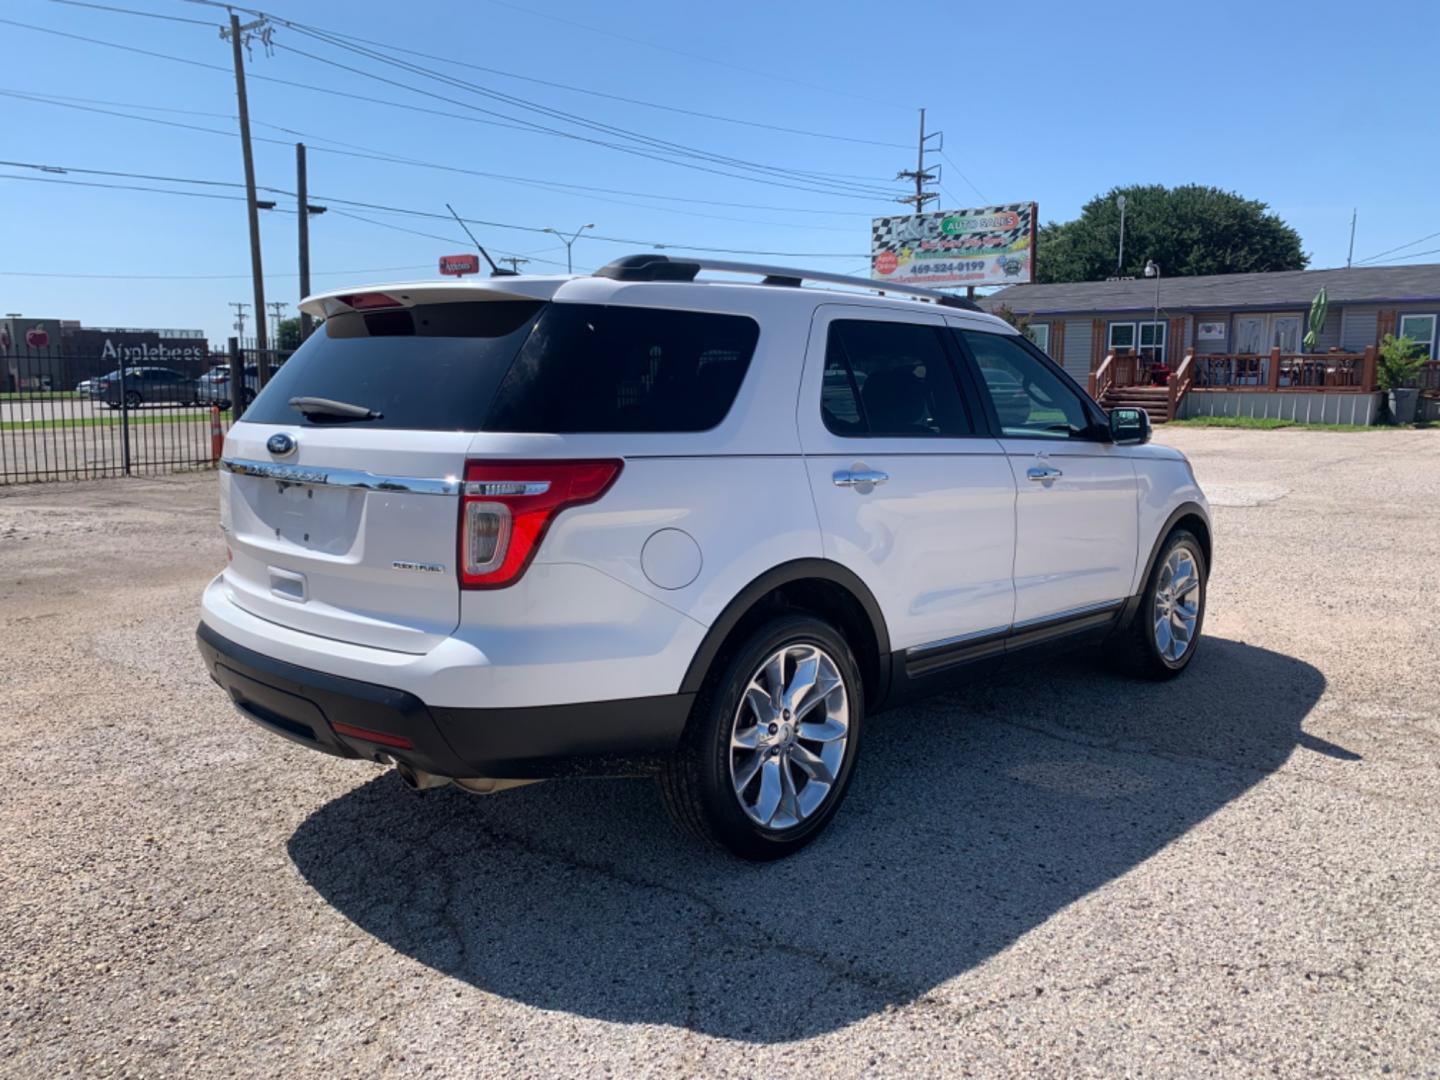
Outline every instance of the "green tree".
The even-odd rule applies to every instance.
[[[274,347],[283,350],[293,350],[298,348],[301,343],[299,316],[280,319],[278,325],[278,339]]]
[[[1113,189],[1086,202],[1078,219],[1063,223],[1048,222],[1038,232],[1036,256],[1036,280],[1043,283],[1103,280],[1115,274],[1120,225],[1116,196],[1126,195],[1125,261],[1121,273],[1140,277],[1149,258],[1159,264],[1165,277],[1304,269],[1308,263],[1299,234],[1263,203],[1212,187],[1192,184],[1169,189],[1161,185],[1140,185]]]

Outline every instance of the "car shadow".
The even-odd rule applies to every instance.
[[[1319,670],[1293,658],[1231,640],[1207,638],[1186,676],[1165,685],[1128,681],[1100,672],[1088,656],[1066,658],[872,718],[849,800],[822,839],[789,861],[755,866],[706,850],[670,828],[650,781],[576,781],[541,784],[482,799],[449,789],[416,795],[388,772],[321,807],[300,825],[288,844],[294,864],[320,895],[363,930],[441,972],[524,1004],[618,1022],[673,1025],[727,1038],[771,1043],[814,1036],[916,998],[1001,951],[1074,901],[1131,870],[1280,767],[1299,744],[1347,761],[1355,755],[1300,731],[1326,684]]]

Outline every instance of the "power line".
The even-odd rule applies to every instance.
[[[837,197],[871,201],[877,198],[889,198],[891,193],[843,180],[811,180],[805,184],[793,183],[774,177],[733,172],[655,152],[649,152],[640,147],[615,143],[527,121],[395,80],[283,45],[290,51],[355,74],[470,110],[494,118],[490,122],[503,126],[545,134],[604,147],[624,153],[716,175]],[[129,45],[1,18],[0,24],[118,49],[136,54],[229,74],[229,68]],[[351,99],[367,100],[363,96],[309,85],[275,77],[251,73],[251,78],[332,94]],[[433,73],[441,81],[464,82]],[[744,166],[754,171],[758,166]],[[276,20],[290,26],[285,20]],[[382,101],[381,104],[396,104]],[[642,139],[649,137],[633,136]]]
[[[944,150],[942,146],[938,151],[944,159],[975,193],[985,202],[989,201],[985,195],[949,156]]]
[[[751,209],[781,213],[869,219],[870,213],[717,200],[609,188],[471,169],[460,166],[426,161],[335,139],[252,118],[252,123],[303,139],[348,148],[344,149],[312,145],[314,151],[358,158],[460,173],[517,184],[567,192],[595,193],[727,208]],[[234,132],[85,106],[113,106],[234,120],[234,115],[151,105],[21,91],[0,88],[0,95],[139,121],[158,124],[233,138]],[[287,141],[254,136],[255,141],[288,146]],[[771,226],[787,224],[730,218]],[[666,209],[662,207],[644,207],[648,209]]]
[[[867,201],[890,197],[890,192],[844,180],[827,180],[797,171],[751,163],[736,158],[732,166],[723,157],[673,144],[678,150],[669,149],[662,141],[619,131],[623,137],[642,141],[640,146],[613,142],[528,121],[521,121],[539,133],[604,147],[624,153],[702,172],[798,190],[815,191],[818,184],[828,194]],[[513,121],[518,118],[311,53],[277,42],[276,48],[376,81],[493,117]],[[587,121],[566,119],[565,121],[604,132],[606,126]],[[735,168],[749,169],[752,173],[771,173],[775,176],[755,175],[727,170]],[[439,81],[457,84],[462,81],[434,74]],[[715,168],[720,164],[726,165],[727,169]]]
[[[383,48],[390,52],[401,53],[533,84],[697,118],[793,135],[889,148],[907,148],[904,144],[791,127],[696,110],[627,96],[523,74],[398,46],[332,30],[326,30],[332,37]],[[58,2],[78,2],[78,0],[58,0]]]
[[[591,234],[592,239],[649,248],[712,253],[757,255],[802,258],[864,258],[868,256],[852,253],[816,252],[796,252],[731,248],[690,244],[682,242],[630,238]],[[103,183],[95,181],[67,180],[52,176],[30,176],[0,173],[0,178],[98,188],[109,188],[244,202],[244,196],[205,192],[193,192],[136,185]],[[450,220],[449,216],[434,212],[325,195],[315,193],[311,198],[334,206],[349,206],[376,211],[440,220]],[[462,218],[467,224],[540,234],[548,232],[545,228],[484,219]],[[53,171],[69,171],[68,167],[30,163],[16,163],[22,167]],[[258,189],[268,193],[295,197],[295,193],[282,188],[262,185]],[[143,175],[87,170],[90,174],[111,175],[123,178]],[[294,213],[290,208],[266,207],[277,212]],[[168,182],[190,183],[195,181],[176,177]],[[434,237],[450,241],[454,238]]]
[[[1417,245],[1440,236],[1440,232],[1436,232],[1404,244],[1400,245],[1358,261],[1362,264],[1376,260],[1397,251],[1400,251]],[[1433,252],[1419,253],[1422,254],[1428,254]]]
[[[171,275],[127,274],[105,274],[58,272],[13,271],[0,271],[0,276],[27,278],[105,280],[250,280],[250,274],[193,274]],[[434,269],[433,263],[389,267],[312,271],[312,276],[331,276],[397,272],[404,271]],[[297,278],[299,273],[267,273],[267,278]]]
[[[57,3],[69,6],[79,7],[182,23],[204,26],[211,29],[219,27],[219,23],[173,15],[143,11],[90,2],[86,0],[51,0],[52,3]]]

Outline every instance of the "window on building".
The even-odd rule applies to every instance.
[[[1051,328],[1049,323],[1030,323],[1025,331],[1026,336],[1039,348],[1049,354],[1050,350],[1050,332]]]
[[[1437,314],[1406,314],[1399,316],[1398,337],[1408,337],[1416,343],[1426,357],[1432,359],[1436,358]]]
[[[1119,354],[1137,353],[1152,362],[1163,362],[1167,340],[1167,324],[1163,321],[1146,320],[1137,322],[1113,322],[1109,324],[1107,343],[1109,352]]]

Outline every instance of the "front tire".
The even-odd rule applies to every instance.
[[[787,614],[764,622],[721,662],[698,695],[679,751],[662,769],[659,782],[666,806],[677,823],[694,835],[748,860],[767,861],[793,854],[817,837],[837,812],[853,775],[864,709],[863,685],[848,643],[831,624],[805,614]]]
[[[1197,648],[1203,624],[1208,583],[1208,571],[1202,546],[1196,536],[1187,530],[1178,529],[1171,533],[1157,556],[1133,620],[1110,645],[1110,658],[1120,670],[1138,677],[1159,681],[1176,677],[1188,666]]]

